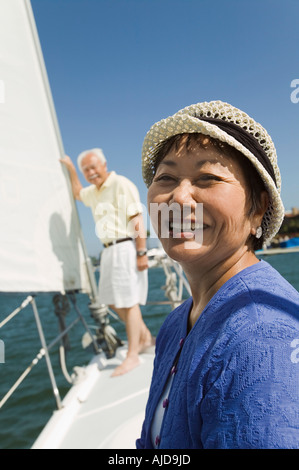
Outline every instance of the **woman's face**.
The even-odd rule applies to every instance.
[[[157,167],[157,171],[148,192],[148,206],[153,226],[156,231],[166,253],[172,258],[182,263],[201,261],[201,263],[216,264],[239,252],[244,253],[247,249],[246,243],[252,229],[256,227],[255,221],[247,215],[248,211],[248,197],[245,176],[241,167],[236,159],[223,154],[215,147],[202,148],[193,140],[187,149],[183,137],[179,145],[178,149],[174,146]],[[165,205],[180,208],[180,213],[165,212]],[[157,211],[159,207],[163,208],[157,218]],[[197,218],[201,213],[202,221]]]

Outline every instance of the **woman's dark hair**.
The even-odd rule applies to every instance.
[[[206,149],[213,147],[220,153],[224,154],[229,157],[234,158],[240,165],[243,170],[249,193],[249,207],[247,215],[249,216],[262,211],[262,193],[267,190],[258,172],[248,158],[245,157],[241,152],[227,144],[211,137],[198,133],[184,134],[186,133],[172,136],[157,147],[155,154],[155,159],[154,172],[156,173],[158,166],[165,157],[172,149],[174,147],[178,149],[183,137],[186,137],[185,145],[187,149],[190,148],[191,143],[195,142],[200,147]],[[254,251],[262,248],[263,244],[263,235],[258,240],[255,236],[250,235],[247,241],[249,247]]]

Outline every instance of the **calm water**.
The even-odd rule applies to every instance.
[[[30,448],[51,416],[56,405],[52,393],[51,386],[44,358],[33,369],[17,390],[0,411],[0,449],[23,449]],[[1,380],[0,387],[0,400],[22,373],[30,364],[41,348],[31,306],[29,306],[0,330],[0,337],[5,343],[5,364],[0,363]],[[37,296],[36,301],[48,345],[58,334],[58,322],[54,312],[52,301],[52,295],[44,294]],[[299,253],[264,257],[273,266],[299,291]],[[67,356],[67,366],[70,374],[74,366],[87,364],[90,358],[90,351],[83,350],[81,346],[81,338],[85,331],[79,322],[69,335],[71,348]],[[163,321],[170,311],[170,305],[148,306],[142,307],[143,316],[152,333],[156,336]],[[159,268],[149,270],[149,301],[167,300],[161,287],[166,283],[163,270]],[[27,295],[21,294],[0,294],[0,321],[20,305]],[[58,352],[56,346],[50,354],[58,386],[62,399],[70,388],[60,371]],[[94,325],[89,313],[88,307],[89,299],[84,295],[77,295],[77,305],[89,324]],[[125,331],[123,325],[111,318],[111,323],[121,338],[125,340]],[[65,322],[68,324],[77,316],[72,309]]]

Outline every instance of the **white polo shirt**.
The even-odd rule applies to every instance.
[[[108,243],[117,239],[129,237],[135,238],[137,234],[135,234],[132,224],[130,222],[131,217],[136,215],[142,213],[142,205],[137,187],[126,177],[118,175],[113,170],[99,189],[94,185],[84,188],[80,192],[80,198],[85,205],[91,208],[96,226],[96,234],[103,243]]]

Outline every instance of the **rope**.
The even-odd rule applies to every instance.
[[[73,293],[69,293],[70,298],[74,308],[78,316],[78,319],[81,320],[82,323],[90,337],[91,341],[93,344],[94,350],[97,355],[99,352],[99,348],[97,342],[94,338],[94,337],[87,324],[77,305],[75,296]]]
[[[66,330],[65,318],[68,313],[69,313],[70,309],[70,307],[67,296],[59,293],[59,294],[54,295],[52,300],[55,307],[55,313],[58,318],[60,332],[62,332]],[[65,350],[68,351],[70,350],[70,344],[69,339],[67,335],[65,335],[62,340],[62,343]]]
[[[70,307],[68,299],[66,295],[60,293],[55,295],[54,295],[52,300],[55,307],[55,313],[58,318],[60,331],[63,336],[61,336],[61,343],[59,349],[59,354],[60,364],[61,370],[66,380],[69,384],[73,384],[74,382],[67,369],[66,362],[66,352],[70,350],[70,345],[69,338],[66,332],[67,328],[65,322],[65,316],[70,312]]]
[[[73,384],[74,382],[70,375],[69,374],[66,366],[65,357],[65,349],[63,345],[60,345],[59,349],[60,361],[62,372],[66,380],[69,384]]]

